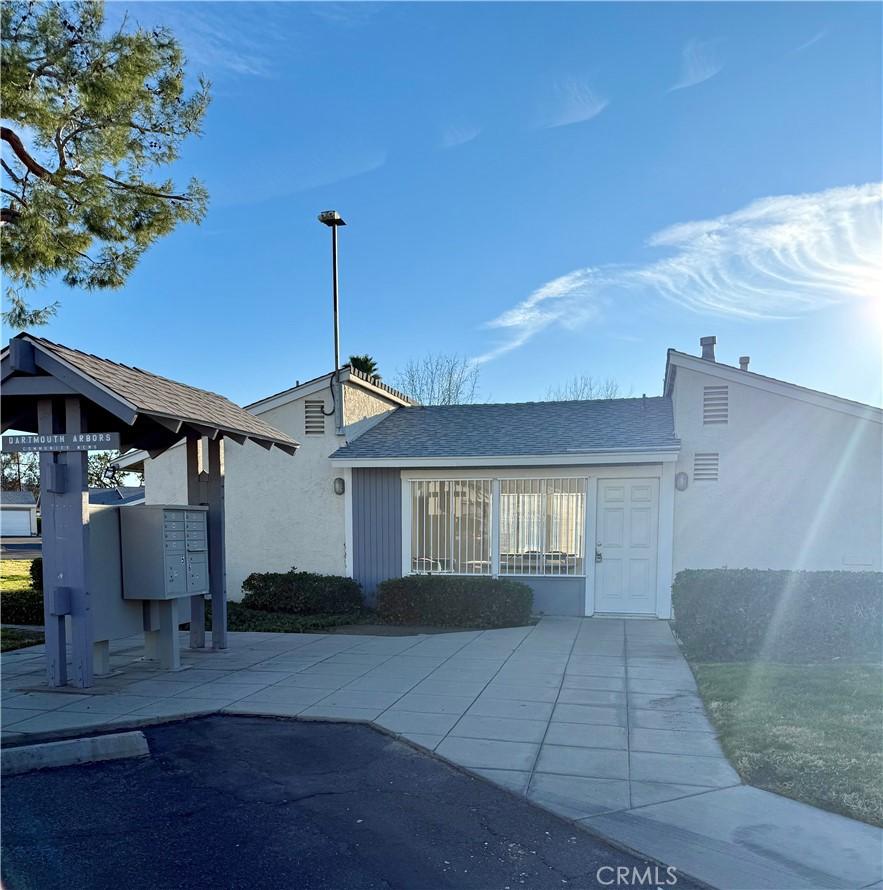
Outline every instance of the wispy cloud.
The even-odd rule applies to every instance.
[[[111,3],[106,6],[108,28],[118,27],[126,16],[130,24],[135,23],[147,28],[163,25],[171,29],[182,46],[187,60],[197,72],[206,72],[213,78],[222,73],[244,76],[268,77],[274,75],[276,55],[286,48],[284,30],[273,25],[271,17],[280,15],[275,4],[218,3],[149,3],[138,2],[130,4]]]
[[[597,116],[607,107],[609,101],[602,97],[584,80],[576,78],[569,78],[556,84],[555,89],[556,97],[550,104],[551,110],[543,116],[541,126],[549,128],[559,127],[587,121]]]
[[[470,124],[463,124],[446,127],[442,133],[442,144],[444,148],[452,148],[466,144],[474,140],[481,132],[481,128]]]
[[[682,52],[682,63],[680,76],[677,82],[669,88],[669,92],[687,88],[703,83],[718,74],[724,66],[719,60],[715,48],[717,41],[700,41],[692,38],[685,46]]]
[[[827,35],[827,29],[823,29],[807,40],[791,50],[790,54],[797,54],[809,48],[817,43]]]
[[[640,265],[581,268],[552,280],[485,325],[505,335],[492,348],[474,360],[481,364],[517,348],[550,326],[576,327],[599,317],[615,295],[617,303],[634,296],[663,298],[686,309],[707,314],[763,320],[796,316],[847,300],[880,297],[883,274],[883,224],[883,183],[836,188],[812,194],[778,196],[759,199],[737,212],[706,220],[677,224],[653,234],[647,246],[671,252],[670,256]]]

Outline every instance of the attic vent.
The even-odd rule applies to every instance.
[[[719,453],[694,453],[693,477],[694,481],[718,481],[719,475]]]
[[[728,385],[714,385],[703,387],[703,424],[726,424],[728,420]]]
[[[305,435],[323,435],[325,432],[324,400],[305,400]]]

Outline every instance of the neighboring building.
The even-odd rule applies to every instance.
[[[335,478],[344,476],[328,459],[329,454],[399,407],[412,405],[411,399],[380,381],[346,366],[340,373],[342,400],[342,435],[337,434],[331,372],[245,407],[257,416],[301,443],[294,458],[265,450],[252,443],[225,452],[226,557],[228,597],[240,600],[242,581],[254,571],[286,571],[292,567],[332,574],[346,573],[345,536],[345,495],[335,493]],[[127,455],[118,463],[125,468],[144,467],[146,503],[187,503],[184,447],[179,444],[152,461],[143,451]]]
[[[31,491],[1,491],[0,496],[0,537],[33,536],[37,534],[37,507],[35,497]]]
[[[228,578],[232,598],[249,571],[299,568],[353,575],[371,597],[379,581],[411,572],[495,575],[523,580],[534,589],[536,610],[561,615],[608,614],[671,616],[671,578],[683,568],[837,569],[882,571],[883,411],[774,379],[714,360],[714,338],[703,338],[703,358],[669,350],[662,396],[649,398],[431,407],[413,406],[400,394],[348,372],[346,389],[348,409],[345,445],[309,403],[326,394],[330,375],[249,406],[253,411],[304,443],[294,460],[282,461],[249,445],[228,466]],[[145,465],[148,502],[183,500],[183,456],[178,448]],[[333,494],[335,478],[343,479],[343,497]]]
[[[108,488],[89,488],[89,503],[93,505],[126,506],[141,504],[145,503],[145,487],[125,486],[116,486]]]

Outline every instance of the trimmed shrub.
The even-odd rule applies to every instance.
[[[672,591],[675,630],[690,658],[697,661],[739,661],[760,658],[771,661],[812,663],[837,659],[879,662],[883,651],[883,572],[738,570],[684,570],[676,576]]]
[[[287,573],[253,573],[246,578],[242,586],[245,595],[242,600],[242,605],[248,608],[262,611],[300,615],[346,613],[357,611],[363,607],[363,603],[360,585],[352,579],[347,577],[300,572],[293,568]]]
[[[5,624],[44,625],[43,593],[38,590],[13,590],[0,593],[0,619]]]
[[[43,561],[42,557],[37,557],[32,560],[29,570],[33,588],[39,591],[43,591]]]
[[[309,633],[350,624],[359,624],[371,620],[372,613],[362,611],[343,614],[326,614],[295,615],[277,612],[273,613],[249,608],[238,602],[230,601],[227,605],[227,625],[229,631],[292,633]],[[212,624],[211,601],[206,601],[206,629],[210,631]]]
[[[381,582],[377,590],[377,612],[385,622],[393,624],[416,625],[431,625],[445,627],[493,628],[526,625],[530,620],[534,594],[529,586],[512,580],[477,577],[434,575],[413,575]]]

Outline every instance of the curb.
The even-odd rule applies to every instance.
[[[47,769],[94,762],[148,756],[150,752],[146,738],[142,732],[136,731],[84,738],[79,738],[21,746],[4,750],[0,770],[2,776],[17,775],[36,770]]]

